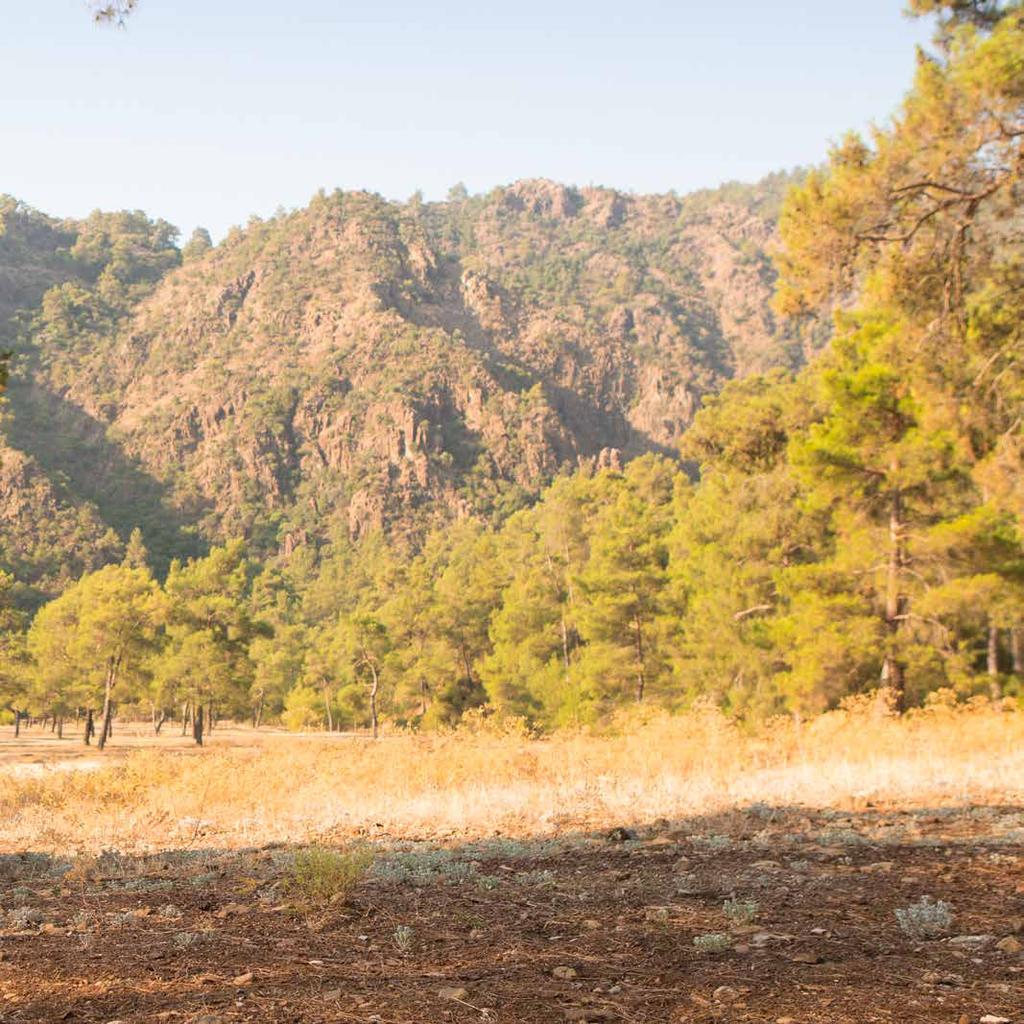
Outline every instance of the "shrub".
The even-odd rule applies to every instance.
[[[693,944],[699,952],[710,953],[724,952],[731,947],[731,939],[729,935],[725,933],[708,933],[695,936],[693,939]]]
[[[732,896],[723,903],[723,909],[730,922],[735,925],[741,925],[748,924],[755,919],[759,909],[758,901],[747,899],[738,899]]]
[[[947,933],[951,928],[953,921],[953,914],[949,904],[941,900],[933,902],[930,897],[925,896],[907,908],[895,909],[895,915],[903,932],[912,939],[918,940],[938,937]]]
[[[373,863],[372,851],[360,848],[347,851],[332,850],[321,847],[311,847],[296,854],[290,876],[286,882],[286,888],[304,902],[316,905],[344,903]]]

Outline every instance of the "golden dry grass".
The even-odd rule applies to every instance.
[[[450,734],[393,736],[380,740],[275,737],[254,748],[211,749],[195,755],[145,749],[97,770],[56,772],[33,778],[0,777],[0,848],[88,852],[104,848],[138,851],[195,846],[235,847],[280,842],[306,842],[370,834],[432,839],[492,834],[537,835],[714,813],[750,804],[862,807],[865,802],[911,805],[1012,802],[1024,797],[1024,713],[979,703],[969,706],[940,705],[899,718],[887,713],[884,703],[865,699],[806,723],[781,718],[751,732],[710,708],[675,717],[659,714],[623,720],[617,730],[603,735],[566,733],[534,740],[514,730],[479,726]]]

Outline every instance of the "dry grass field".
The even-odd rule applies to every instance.
[[[170,735],[156,743],[121,729],[105,755],[32,735],[0,741],[0,1021],[334,1022],[591,1021],[660,1022],[1024,1022],[1024,713],[985,706],[934,708],[897,718],[877,702],[865,701],[810,722],[779,721],[750,732],[713,711],[632,720],[604,735],[564,734],[538,740],[490,725],[434,736],[318,737],[224,729],[201,751]]]

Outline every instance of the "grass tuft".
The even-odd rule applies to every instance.
[[[372,865],[373,855],[371,851],[360,848],[344,851],[334,850],[321,847],[310,847],[297,853],[285,885],[286,890],[304,904],[320,907],[345,903]]]

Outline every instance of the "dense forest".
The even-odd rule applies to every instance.
[[[179,251],[170,226],[127,213],[70,226],[10,204],[0,213],[0,294],[15,349],[4,460],[6,520],[22,524],[6,536],[0,705],[59,721],[86,713],[103,741],[115,709],[169,717],[281,720],[291,728],[453,725],[472,709],[520,716],[537,728],[594,723],[635,702],[673,708],[708,699],[744,716],[813,712],[884,684],[902,706],[929,700],[1024,695],[1024,206],[1024,16],[1020,5],[914,0],[915,11],[938,15],[938,32],[897,115],[866,138],[846,135],[820,170],[700,196],[640,199],[531,182],[478,198],[456,191],[446,204],[392,204],[364,195],[319,196],[309,208],[236,232],[217,248],[200,232]]]

